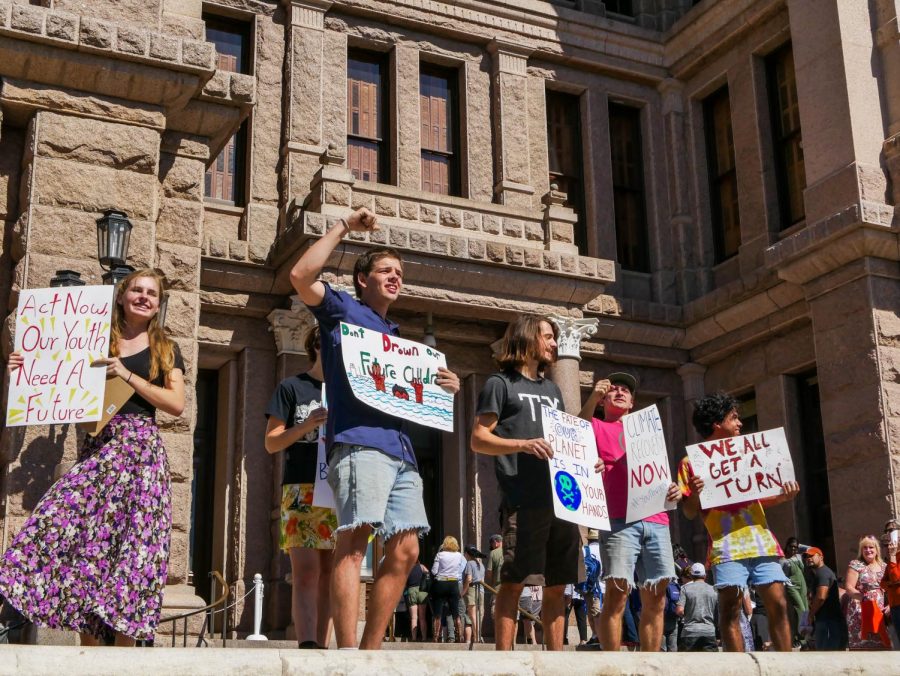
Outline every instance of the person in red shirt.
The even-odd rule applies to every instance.
[[[885,525],[882,543],[887,550],[888,556],[886,569],[880,584],[885,593],[886,604],[889,608],[890,619],[899,638],[900,636],[900,527],[896,521],[891,519]]]

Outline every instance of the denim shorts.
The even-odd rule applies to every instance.
[[[669,529],[667,525],[644,521],[626,523],[624,519],[611,519],[612,532],[600,532],[600,551],[604,579],[624,580],[629,590],[636,581],[639,586],[649,586],[663,580],[675,580],[675,568]]]
[[[779,562],[780,558],[776,556],[759,556],[716,564],[712,566],[714,585],[717,590],[729,587],[736,587],[742,590],[746,588],[749,584],[754,586],[765,585],[777,582],[789,585],[789,580],[785,575]]]
[[[386,541],[399,532],[414,530],[421,536],[430,531],[424,506],[422,480],[415,466],[400,458],[389,455],[379,449],[363,446],[338,443],[329,450],[328,461],[329,469],[328,482],[334,494],[338,524],[337,532],[355,529],[363,525],[370,525],[375,534],[382,536]]]

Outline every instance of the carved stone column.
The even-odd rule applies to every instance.
[[[558,347],[558,358],[551,370],[549,376],[560,388],[563,395],[565,411],[576,416],[582,407],[581,399],[579,369],[581,340],[597,333],[598,318],[577,318],[557,316],[548,317],[559,328]]]
[[[524,48],[517,44],[495,39],[488,46],[488,51],[493,55],[492,72],[493,85],[494,119],[498,149],[496,156],[498,181],[494,189],[501,204],[524,208],[530,208],[535,189],[530,184],[528,122],[527,60],[532,50]]]
[[[544,222],[545,248],[550,251],[555,251],[570,254],[579,254],[578,249],[575,243],[574,230],[578,218],[573,209],[565,206],[567,194],[558,190],[558,186],[554,183],[542,199],[544,206]]]
[[[705,384],[704,377],[707,367],[697,363],[689,362],[679,367],[675,372],[682,378],[686,419],[690,420],[692,416],[694,402],[704,396],[705,392]],[[692,442],[700,440],[695,433],[692,426],[688,427],[688,436]]]

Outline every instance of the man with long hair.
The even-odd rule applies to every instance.
[[[501,570],[501,585],[495,608],[495,641],[497,650],[511,650],[515,636],[517,602],[525,585],[544,586],[542,620],[546,645],[551,650],[563,650],[565,584],[577,581],[578,554],[580,538],[577,525],[555,518],[552,502],[548,462],[554,453],[543,437],[541,404],[563,409],[559,386],[544,377],[544,370],[556,360],[558,329],[547,318],[524,314],[508,326],[497,361],[502,371],[489,377],[479,397],[471,444],[473,451],[495,457],[495,469],[500,488],[504,560]]]
[[[390,248],[372,248],[357,259],[353,273],[353,282],[358,300],[317,279],[331,254],[348,232],[371,232],[378,229],[376,216],[363,207],[344,219],[339,219],[297,262],[289,274],[294,288],[321,326],[321,355],[327,395],[331,403],[327,417],[329,483],[334,493],[338,520],[332,580],[332,612],[338,648],[355,647],[359,604],[359,571],[371,534],[382,535],[386,553],[370,597],[366,626],[359,646],[364,649],[380,649],[386,627],[419,555],[418,537],[429,530],[423,499],[422,483],[405,421],[358,402],[351,389],[343,363],[340,325],[342,321],[386,334],[397,335],[400,327],[385,317],[390,306],[399,296],[403,282],[403,269],[399,252]],[[458,392],[460,382],[454,372],[440,368],[435,382],[449,392]]]
[[[790,652],[793,648],[784,588],[789,582],[779,563],[783,553],[777,540],[768,527],[763,505],[773,505],[792,500],[800,492],[797,482],[785,482],[782,494],[763,501],[756,500],[701,510],[700,497],[705,482],[693,472],[689,458],[685,456],[679,468],[679,484],[684,495],[682,506],[685,516],[692,519],[701,514],[709,536],[708,561],[712,568],[719,599],[720,629],[726,651],[739,652],[745,649],[740,627],[740,617],[743,594],[748,585],[753,585],[762,599],[767,612],[771,637],[776,651]],[[733,397],[723,394],[713,394],[696,401],[692,420],[695,430],[707,442],[741,435],[742,425],[738,411],[738,403]]]

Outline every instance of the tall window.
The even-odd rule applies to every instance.
[[[447,195],[459,195],[460,174],[457,75],[455,71],[437,68],[427,64],[422,64],[420,74],[421,159],[422,187],[424,191]]]
[[[575,226],[575,242],[582,256],[587,254],[587,240],[584,211],[584,193],[582,169],[582,141],[580,123],[580,105],[579,96],[548,90],[546,96],[550,184],[558,184],[559,189],[567,194],[567,206],[573,209],[579,218]]]
[[[613,181],[615,222],[618,260],[624,269],[642,272],[650,272],[649,237],[646,222],[640,117],[640,109],[610,102],[609,109],[610,137]]]
[[[242,204],[244,200],[243,192],[246,160],[247,135],[246,122],[229,141],[207,170],[205,176],[204,194],[207,198],[234,204]],[[206,39],[215,45],[217,53],[217,69],[246,74],[250,73],[250,23],[209,15],[203,15],[206,26]]]
[[[727,87],[723,87],[704,101],[704,111],[709,177],[710,201],[716,264],[736,255],[740,244],[740,224],[734,150],[729,96]]]
[[[806,186],[803,147],[792,49],[790,43],[767,58],[767,75],[778,191],[781,230],[787,228],[805,219],[803,192]]]
[[[385,60],[383,55],[353,50],[348,54],[347,99],[347,122],[348,166],[354,177],[366,181],[387,183],[389,162],[387,137],[388,122],[386,101],[388,97]]]
[[[801,432],[801,451],[803,455],[803,476],[800,480],[803,490],[800,496],[804,503],[797,508],[802,519],[807,521],[805,534],[808,542],[812,542],[821,548],[829,565],[835,561],[834,536],[833,532],[828,473],[817,372],[813,371],[796,376],[797,393]]]

